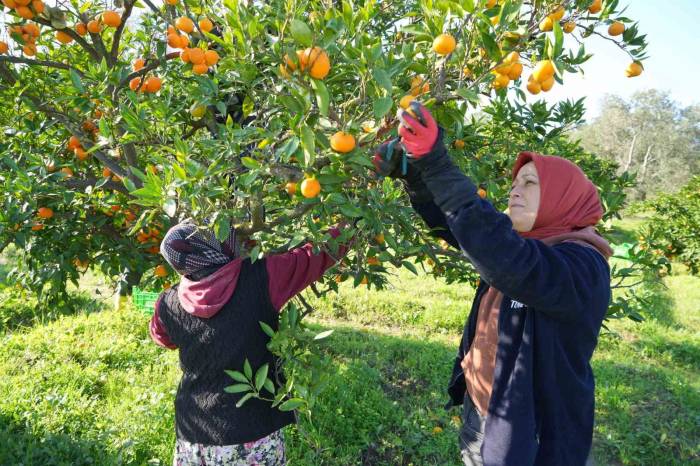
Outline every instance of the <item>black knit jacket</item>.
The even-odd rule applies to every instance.
[[[177,438],[193,443],[212,445],[231,445],[253,441],[264,437],[295,421],[293,413],[280,411],[267,402],[257,399],[249,399],[239,409],[235,406],[243,394],[228,394],[223,387],[237,383],[225,373],[225,369],[242,371],[246,357],[255,371],[268,362],[272,375],[277,367],[277,360],[266,347],[270,339],[261,329],[260,321],[278,330],[278,313],[270,302],[267,271],[264,258],[253,263],[244,260],[235,291],[229,301],[217,314],[207,319],[194,316],[186,312],[179,303],[176,286],[164,292],[159,309],[159,316],[172,341],[179,349],[180,364],[183,374],[177,393],[175,403]]]

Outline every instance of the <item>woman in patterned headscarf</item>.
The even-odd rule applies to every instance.
[[[266,349],[270,338],[262,330],[260,321],[276,330],[278,326],[278,313],[289,299],[322,276],[324,272],[345,254],[347,248],[341,245],[333,256],[330,252],[313,253],[311,244],[252,262],[240,257],[236,231],[232,228],[226,240],[220,243],[211,230],[199,228],[191,221],[185,221],[170,229],[161,243],[161,253],[181,278],[180,283],[162,293],[155,305],[155,312],[150,324],[150,334],[156,343],[166,348],[179,350],[180,363],[183,374],[175,400],[176,435],[177,439],[173,464],[177,466],[194,465],[259,465],[274,466],[286,464],[284,440],[281,429],[294,421],[293,413],[279,411],[268,402],[254,398],[248,400],[239,409],[235,406],[244,394],[224,392],[224,387],[232,383],[225,370],[242,370],[246,359],[254,369],[269,363],[271,374],[279,369],[277,359]],[[335,238],[341,233],[334,228],[330,233]]]

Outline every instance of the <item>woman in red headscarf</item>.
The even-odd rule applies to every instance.
[[[401,157],[386,154],[392,145],[382,144],[373,159],[378,175],[403,178],[413,206],[437,235],[461,250],[482,277],[463,334],[448,390],[451,400],[448,406],[463,406],[460,446],[464,465],[511,466],[584,466],[590,453],[594,410],[594,381],[590,361],[611,296],[608,260],[612,252],[608,243],[594,229],[603,212],[597,190],[577,165],[563,158],[522,151],[515,162],[507,215],[498,212],[487,200],[481,199],[473,182],[452,163],[442,142],[442,132],[428,111],[418,103],[411,103],[412,116],[402,111],[399,132],[402,148],[409,157],[409,171],[403,176],[397,165]]]

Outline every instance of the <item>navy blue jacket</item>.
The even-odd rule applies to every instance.
[[[440,142],[431,154],[410,162],[420,173],[434,200],[412,205],[436,234],[460,249],[482,277],[465,327],[448,391],[453,405],[461,405],[466,388],[460,362],[470,346],[474,336],[480,299],[490,285],[504,294],[499,316],[499,339],[492,393],[486,421],[482,454],[485,466],[584,466],[591,447],[594,411],[594,379],[590,362],[611,297],[609,265],[603,255],[592,248],[571,242],[549,246],[540,241],[522,238],[513,228],[510,219],[478,196],[476,187],[450,160]]]

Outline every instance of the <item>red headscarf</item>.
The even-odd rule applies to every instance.
[[[540,203],[535,222],[531,231],[519,233],[524,237],[542,240],[549,245],[568,240],[584,241],[597,249],[608,259],[613,253],[607,241],[598,234],[594,227],[602,217],[603,210],[596,187],[576,164],[564,158],[553,156],[546,156],[531,152],[520,152],[514,166],[512,176],[514,180],[522,166],[531,161],[535,164],[540,184]]]

